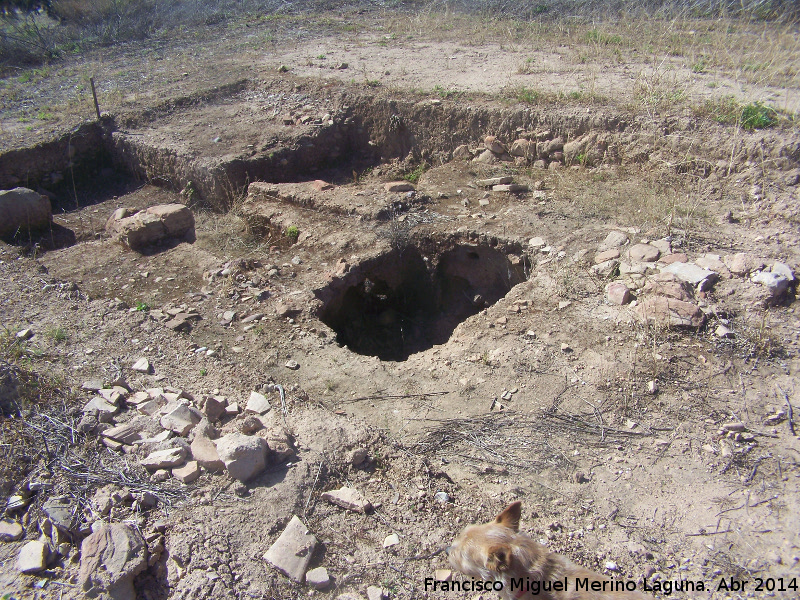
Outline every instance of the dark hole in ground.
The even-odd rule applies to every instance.
[[[458,324],[504,297],[513,286],[525,280],[524,259],[513,261],[502,252],[487,245],[459,245],[434,257],[423,257],[417,248],[410,246],[402,250],[394,250],[376,259],[363,263],[346,278],[333,283],[329,288],[318,293],[323,299],[327,298],[321,313],[321,320],[337,332],[337,341],[358,354],[376,356],[382,360],[403,361],[413,354],[446,342]]]

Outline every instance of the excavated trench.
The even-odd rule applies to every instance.
[[[404,361],[411,355],[447,342],[457,325],[503,298],[515,285],[525,280],[527,264],[525,257],[509,256],[499,249],[486,245],[459,244],[445,250],[431,254],[413,245],[402,249],[395,249],[362,263],[347,276],[318,291],[317,296],[325,299],[319,314],[320,319],[336,332],[338,342],[358,354],[373,356],[390,361]]]

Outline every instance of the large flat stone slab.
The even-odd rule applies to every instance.
[[[281,573],[298,583],[302,583],[309,563],[317,543],[315,536],[309,532],[307,528],[297,516],[293,516],[286,528],[264,556],[265,560]]]

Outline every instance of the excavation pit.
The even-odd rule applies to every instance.
[[[507,254],[488,245],[458,245],[430,256],[414,246],[392,251],[360,264],[344,277],[335,281],[317,293],[324,303],[320,314],[321,320],[336,332],[338,342],[357,354],[374,356],[387,361],[404,361],[414,354],[447,342],[457,325],[500,300],[516,285],[525,280],[526,257]]]

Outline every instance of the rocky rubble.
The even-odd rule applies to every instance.
[[[106,231],[113,239],[122,243],[132,250],[140,252],[168,240],[184,240],[193,242],[195,237],[195,227],[194,216],[189,208],[180,204],[170,204],[153,206],[138,212],[125,208],[118,209],[110,216],[106,224]]]

